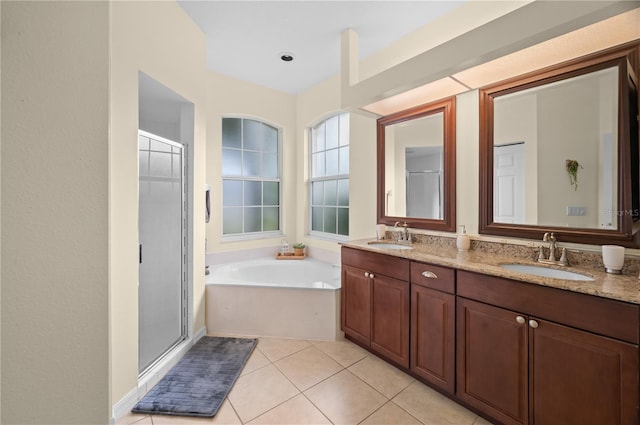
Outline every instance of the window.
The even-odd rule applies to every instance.
[[[349,226],[349,115],[345,113],[331,117],[311,129],[310,169],[311,173],[310,195],[311,205],[311,232],[334,235],[348,236]]]
[[[267,232],[280,232],[280,181],[279,130],[265,123],[256,120],[239,118],[222,118],[222,168],[223,190],[223,236],[258,235]]]

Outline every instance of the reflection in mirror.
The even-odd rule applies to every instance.
[[[428,116],[387,126],[385,130],[385,181],[386,215],[405,217],[411,217],[442,220],[443,206],[442,168],[443,152],[443,113]]]
[[[378,120],[378,223],[393,225],[396,221],[405,222],[411,227],[427,229],[451,231],[455,230],[455,98],[442,101],[400,112]]]
[[[588,228],[617,229],[617,221],[613,215],[617,204],[617,168],[618,66],[571,78],[494,98],[494,221],[501,223]]]
[[[638,43],[633,43],[492,86],[480,89],[480,233],[539,239],[545,231],[554,231],[565,242],[637,246],[634,224],[638,217],[638,110],[637,81],[634,70],[638,65]]]

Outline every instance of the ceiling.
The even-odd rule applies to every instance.
[[[206,58],[208,68],[219,73],[292,94],[301,92],[338,73],[340,69],[340,55],[341,33],[350,28],[358,32],[360,60],[364,59],[403,37],[453,10],[466,2],[449,0],[411,1],[276,1],[264,0],[260,1],[178,0],[179,4],[202,30],[206,38]],[[292,54],[295,59],[286,63],[280,59],[282,53]]]

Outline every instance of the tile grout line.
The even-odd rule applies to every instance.
[[[424,422],[423,422],[418,418],[410,412],[405,409],[401,406],[394,402],[392,398],[390,401],[390,402],[407,414],[413,418],[420,423],[424,425]],[[400,393],[399,393],[393,398],[397,397]]]
[[[299,392],[299,393],[266,411],[251,419],[251,421],[265,414],[299,395],[301,395],[307,399],[311,405],[315,408],[332,424],[334,423],[319,406],[318,406],[304,393],[311,389],[344,371],[347,371],[351,374],[369,386],[371,386],[350,371],[348,371],[348,368],[364,360],[369,356],[368,353],[362,358],[353,362],[346,367],[311,341],[307,341],[310,345],[277,360],[273,361],[261,351],[261,352],[265,357]],[[341,369],[317,382],[305,390],[301,390],[286,374],[285,372],[280,369],[276,363],[291,356],[309,348],[314,347],[337,364],[338,364]],[[383,396],[389,403],[390,399],[383,395]],[[375,388],[373,389],[379,393]]]
[[[276,370],[282,374],[285,378],[298,392],[298,393],[276,405],[272,407],[252,418],[245,423],[238,414],[238,417],[243,425],[256,419],[273,410],[296,397],[299,395],[304,395],[302,391],[291,380],[275,363],[279,361],[287,358],[302,351],[311,347],[315,347],[315,345],[306,340],[303,340],[311,345],[291,353],[279,359],[274,362],[263,352],[258,348],[259,342],[256,346],[256,350],[257,348],[265,358],[268,360],[269,364],[246,374],[248,375],[256,371],[264,368],[270,365],[274,366]],[[319,409],[318,409],[322,415],[326,417],[326,415]]]
[[[225,399],[229,404],[234,413],[242,425],[244,425],[245,424],[241,418],[235,407],[227,395],[227,396]],[[215,419],[215,416],[214,417]]]
[[[310,345],[315,348],[321,352],[330,359],[340,366],[342,369],[319,381],[305,390],[301,390],[286,374],[286,373],[279,368],[275,363],[272,363],[299,392],[299,394],[306,398],[311,404],[315,408],[332,424],[334,423],[325,413],[322,409],[310,400],[304,392],[327,380],[346,369],[345,367],[330,356],[314,344]],[[283,360],[279,359],[278,361]]]
[[[315,408],[328,420],[330,424],[334,424],[334,423],[325,413],[322,409],[318,406],[303,392],[302,394],[309,402]]]
[[[319,381],[315,384],[303,391],[302,394],[305,398],[333,424],[333,423],[326,415],[319,406],[318,406],[307,396],[306,391],[311,389],[340,373],[346,371],[354,377],[379,394],[387,401],[384,403],[360,421],[359,424],[363,422],[390,402],[407,414],[418,421],[419,423],[423,424],[421,421],[403,408],[392,402],[391,400],[411,385],[416,380],[412,378],[412,380],[391,398],[389,398],[371,385],[366,381],[353,373],[349,368],[367,359],[371,355],[367,353],[360,359],[355,361],[347,366],[343,365],[330,355],[319,347],[316,346],[321,352],[341,366],[342,369],[327,377]],[[283,371],[282,373],[289,379]],[[294,386],[296,385],[292,382]]]
[[[385,405],[391,402],[400,409],[404,412],[417,420],[419,423],[424,423],[421,421],[405,409],[394,402],[393,401],[397,396],[408,388],[416,382],[418,382],[415,378],[411,377],[412,379],[409,383],[394,395],[393,397],[389,398],[374,387],[366,381],[358,376],[347,368],[345,368],[348,372],[361,381],[366,385],[383,396],[387,401],[387,402],[382,405],[359,423],[365,420],[379,410]],[[353,364],[355,365],[366,359],[365,358]],[[407,374],[401,371],[400,372],[406,375]]]

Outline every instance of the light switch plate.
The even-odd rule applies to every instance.
[[[576,206],[568,206],[567,209],[567,216],[585,216],[586,214],[586,207]]]

